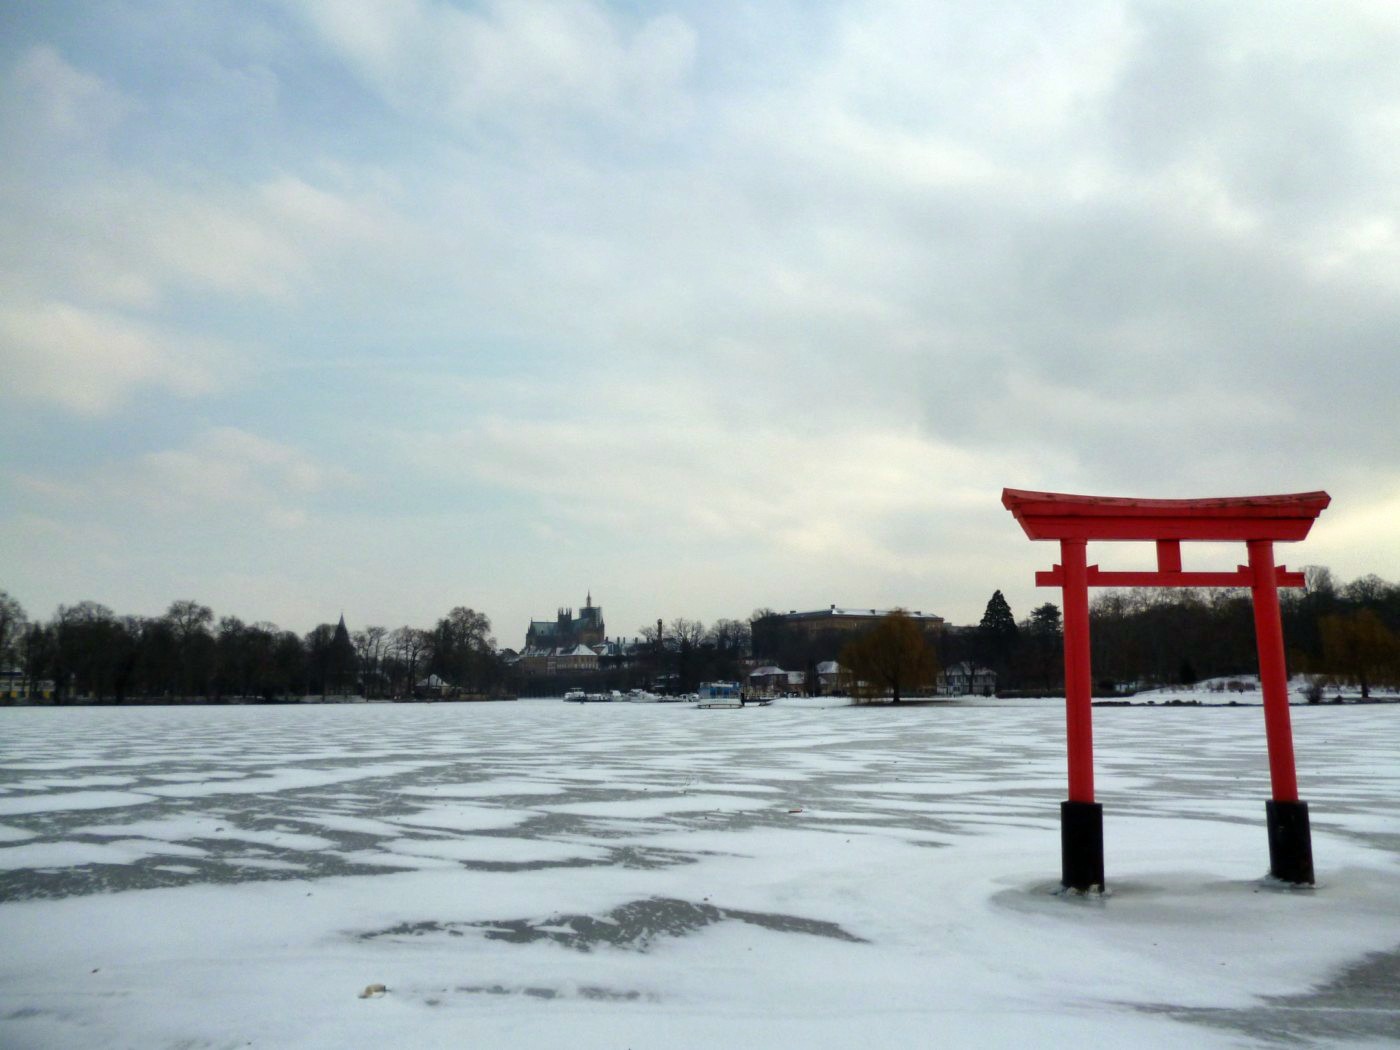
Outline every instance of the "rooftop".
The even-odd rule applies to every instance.
[[[864,618],[879,619],[897,610],[914,619],[941,622],[943,618],[932,614],[924,614],[921,610],[895,609],[858,608],[837,607],[833,605],[825,609],[800,612],[793,610],[783,617],[788,620],[844,618]]]

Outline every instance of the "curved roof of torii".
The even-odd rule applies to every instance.
[[[1291,494],[1191,499],[1152,499],[1096,496],[1009,489],[1002,492],[1002,504],[1012,513],[1031,539],[1153,540],[1188,540],[1207,541],[1254,540],[1298,541],[1305,538],[1317,516],[1330,504],[1330,496],[1324,491]]]

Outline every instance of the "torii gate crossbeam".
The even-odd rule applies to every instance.
[[[1036,573],[1036,585],[1062,589],[1069,796],[1062,806],[1062,885],[1081,891],[1103,887],[1102,807],[1094,799],[1092,740],[1092,681],[1087,590],[1092,586],[1177,587],[1250,587],[1252,594],[1271,781],[1271,800],[1266,803],[1271,875],[1294,884],[1314,883],[1307,804],[1299,800],[1287,697],[1287,677],[1277,588],[1304,586],[1303,575],[1274,565],[1273,543],[1302,541],[1331,498],[1324,492],[1268,496],[1170,500],[1090,496],[1003,489],[1002,501],[1032,540],[1059,540],[1061,557],[1054,569]],[[1156,571],[1106,572],[1086,562],[1089,541],[1154,541],[1158,561]],[[1249,561],[1232,572],[1187,572],[1182,569],[1180,544],[1184,541],[1243,541]]]

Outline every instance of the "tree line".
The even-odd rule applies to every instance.
[[[1110,694],[1164,686],[1192,686],[1201,681],[1257,673],[1257,653],[1250,591],[1237,588],[1141,588],[1095,590],[1089,609],[1095,692]],[[1315,691],[1332,684],[1358,687],[1366,697],[1374,687],[1400,687],[1400,587],[1371,573],[1343,585],[1326,567],[1305,568],[1306,588],[1279,591],[1289,671],[1311,677]],[[933,642],[935,671],[924,662],[916,677],[922,681],[962,663],[995,671],[999,695],[1063,695],[1063,627],[1060,607],[1045,601],[1019,621],[1000,590],[996,590],[977,625],[945,626]],[[853,660],[862,660],[871,680],[882,680],[887,694],[899,690],[892,674],[876,675],[878,647],[891,645],[890,628],[868,645],[851,648],[863,635],[846,630],[807,630],[793,625],[780,614],[764,609],[755,611],[751,622],[755,657],[803,672],[815,683],[817,664],[836,659],[849,669]],[[915,653],[912,635],[893,647],[899,652]],[[886,653],[884,663],[904,666]],[[906,636],[912,624],[897,628]]]
[[[488,617],[459,605],[429,628],[371,626],[350,633],[342,624],[321,624],[303,636],[264,621],[248,623],[191,600],[174,601],[161,617],[119,616],[95,601],[59,607],[48,621],[31,620],[17,601],[0,590],[0,670],[21,678],[30,697],[49,681],[57,703],[82,698],[115,702],[273,700],[317,694],[407,698],[423,692],[424,679],[440,678],[436,691],[484,694],[557,688],[558,682],[518,678],[496,650]],[[1108,693],[1249,674],[1257,668],[1252,602],[1246,589],[1142,589],[1096,591],[1089,607],[1095,690]],[[747,620],[722,619],[709,626],[684,617],[643,627],[633,651],[595,674],[610,689],[641,685],[688,692],[705,680],[742,679],[749,656],[806,674],[810,689],[816,689],[818,663],[861,654],[850,631],[810,632],[795,627],[774,611],[760,608]],[[1319,688],[1330,682],[1359,687],[1365,697],[1376,687],[1400,687],[1400,586],[1368,574],[1343,585],[1324,566],[1304,569],[1308,587],[1280,591],[1289,670],[1312,676]],[[918,680],[963,662],[996,671],[999,694],[1059,695],[1063,685],[1061,610],[1047,601],[1018,621],[1001,592],[995,591],[978,625],[948,626],[930,641],[933,660],[918,669]],[[865,652],[873,660],[878,638]]]
[[[1162,686],[1194,686],[1197,682],[1257,672],[1257,650],[1250,592],[1236,588],[1138,588],[1095,591],[1090,606],[1091,656],[1097,691],[1105,693]],[[1279,591],[1289,672],[1311,676],[1317,689],[1333,684],[1357,687],[1367,697],[1373,687],[1400,687],[1400,587],[1371,573],[1342,585],[1325,566],[1305,568],[1306,588]],[[998,671],[999,692],[1059,693],[1063,683],[1063,635],[1059,608],[1050,602],[1037,607],[1026,620],[1016,621],[1000,591],[994,594],[979,625],[948,629],[941,642],[943,661],[970,660]]]
[[[234,615],[216,618],[212,609],[194,600],[175,600],[161,617],[118,615],[106,606],[89,600],[59,607],[49,620],[31,620],[17,601],[0,590],[0,670],[10,672],[9,688],[38,698],[50,682],[53,702],[64,703],[80,699],[116,703],[147,702],[281,700],[306,696],[410,697],[423,692],[421,681],[435,675],[447,684],[437,690],[489,693],[501,689],[506,671],[496,652],[488,617],[467,607],[456,607],[431,628],[370,626],[352,633],[339,624],[321,624],[303,636],[265,621],[246,623]]]

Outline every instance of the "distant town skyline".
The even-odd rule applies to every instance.
[[[1161,498],[1328,490],[1334,499],[1305,544],[1277,552],[1288,565],[1399,579],[1400,223],[1400,7],[1380,2],[1204,6],[1190,3],[779,4],[250,0],[57,1],[8,7],[0,20],[0,584],[36,619],[81,599],[152,616],[179,598],[305,633],[320,622],[426,626],[461,604],[487,614],[502,645],[592,590],[613,636],[630,637],[657,618],[744,619],[756,608],[910,607],[971,624],[1000,589],[1019,619],[1059,593],[1032,586],[1057,553],[1027,540],[999,502],[1002,487]],[[1089,557],[1111,567],[1151,564],[1151,550],[1102,546]],[[1209,547],[1189,567],[1234,568],[1238,551]]]

